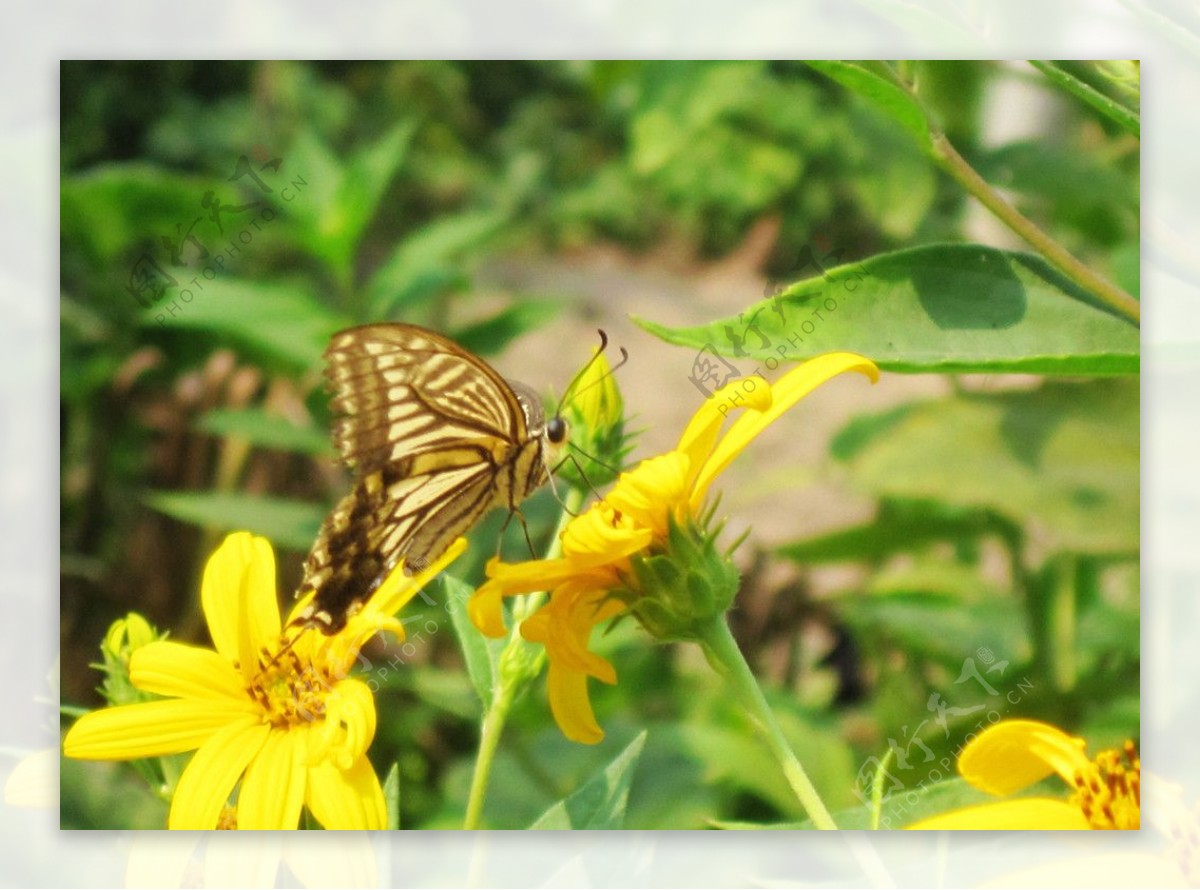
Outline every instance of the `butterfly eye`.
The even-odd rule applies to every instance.
[[[549,441],[553,444],[557,445],[562,443],[566,440],[568,432],[568,425],[566,420],[560,417],[553,417],[546,423],[546,434]]]

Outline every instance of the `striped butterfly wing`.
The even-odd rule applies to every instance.
[[[436,559],[493,505],[513,508],[546,477],[542,453],[542,414],[534,396],[517,392],[489,366],[442,335],[407,324],[375,324],[350,329],[335,335],[325,354],[334,410],[341,415],[334,428],[334,441],[342,457],[355,474],[354,486],[327,518],[307,560],[300,595],[315,590],[313,600],[301,619],[335,633],[401,560],[410,575]]]

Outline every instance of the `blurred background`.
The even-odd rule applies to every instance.
[[[1020,248],[891,121],[803,62],[62,63],[61,72],[61,694],[64,704],[98,707],[98,644],[112,621],[136,609],[177,640],[208,642],[197,595],[204,561],[226,531],[247,528],[273,540],[285,600],[324,513],[349,485],[332,455],[320,355],[333,331],[364,321],[399,320],[433,326],[540,392],[558,394],[591,353],[599,326],[631,354],[618,376],[640,459],[670,447],[704,397],[691,380],[697,351],[661,342],[631,319],[688,327],[738,315],[782,285],[815,274],[805,256],[854,263],[888,251],[950,240]],[[918,787],[990,715],[1043,718],[1106,746],[1138,733],[1138,379],[886,373],[876,386],[837,379],[803,402],[748,451],[721,482],[729,539],[753,529],[737,556],[744,583],[732,618],[738,638],[830,807],[855,806],[885,751],[893,750],[889,789]],[[592,686],[606,741],[595,749],[568,743],[552,723],[541,688],[520,702],[502,746],[487,810],[492,828],[522,827],[607,762],[644,726],[651,731],[629,802],[628,827],[704,828],[711,820],[771,822],[801,817],[770,761],[694,647],[656,645],[627,622],[598,643],[619,670],[617,687]],[[1138,291],[1139,146],[1023,64],[914,63],[922,97],[970,163],[1080,258],[1136,295]],[[431,630],[404,648],[368,653],[404,666],[388,675],[373,758],[380,772],[399,764],[405,827],[458,826],[477,738],[478,710],[445,609],[432,605],[410,617]],[[114,799],[132,827],[161,827],[166,809],[124,765],[63,763],[63,827],[110,827]],[[453,573],[477,583],[503,516],[490,517]],[[546,536],[558,505],[543,491],[527,509],[535,535]],[[1112,84],[1084,63],[1071,70],[1104,91]],[[742,374],[756,363],[729,357]]]

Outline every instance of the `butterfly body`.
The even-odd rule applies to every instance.
[[[305,577],[298,595],[314,592],[313,600],[298,619],[331,634],[339,630],[401,561],[407,574],[415,573],[440,556],[452,542],[494,506],[516,511],[524,499],[546,481],[554,447],[566,438],[565,423],[557,417],[547,421],[536,393],[523,385],[508,382],[483,361],[440,334],[409,324],[376,324],[352,328],[335,335],[325,354],[334,410],[341,415],[334,428],[334,441],[344,461],[355,472],[354,486],[327,517],[305,564]]]

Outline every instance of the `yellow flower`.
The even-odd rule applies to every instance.
[[[129,658],[129,678],[136,689],[167,697],[160,700],[111,707],[82,716],[64,738],[64,753],[73,758],[103,760],[149,758],[198,749],[177,781],[167,825],[173,829],[212,829],[231,822],[230,795],[241,780],[236,803],[236,825],[242,829],[295,829],[305,806],[326,829],[382,829],[386,824],[382,787],[365,753],[374,735],[377,716],[368,684],[348,676],[362,646],[378,629],[403,634],[393,614],[466,547],[461,540],[430,568],[410,580],[398,568],[339,633],[329,637],[315,631],[283,633],[276,595],[274,555],[267,540],[241,532],[229,535],[207,562],[202,585],[202,605],[215,650],[164,640],[141,644]]]
[[[853,369],[877,380],[878,371],[870,360],[848,353],[831,353],[801,364],[772,385],[758,377],[742,378],[726,386],[703,403],[685,429],[675,449],[644,461],[620,477],[611,492],[569,523],[562,536],[562,557],[507,565],[492,559],[487,570],[489,578],[468,603],[471,618],[484,634],[495,637],[505,634],[502,600],[507,596],[544,590],[552,591],[548,602],[520,625],[524,638],[544,644],[549,661],[548,691],[552,711],[562,731],[576,742],[595,743],[604,738],[591,707],[586,681],[591,677],[612,684],[617,678],[612,664],[587,648],[594,626],[629,610],[652,633],[663,638],[693,638],[689,629],[726,611],[736,589],[737,577],[726,556],[716,554],[704,515],[707,494],[716,477],[764,430],[805,395],[835,375]],[[746,408],[722,438],[720,432],[727,415]]]
[[[958,771],[972,785],[994,796],[1008,796],[1027,788],[1056,772],[1072,791],[1069,800],[1043,797],[1019,798],[960,809],[908,825],[909,830],[1041,830],[1110,829],[1133,830],[1140,829],[1140,758],[1133,742],[1127,741],[1121,750],[1104,750],[1092,761],[1086,756],[1086,743],[1049,724],[1028,720],[1009,720],[994,724],[974,739],[959,753]]]

